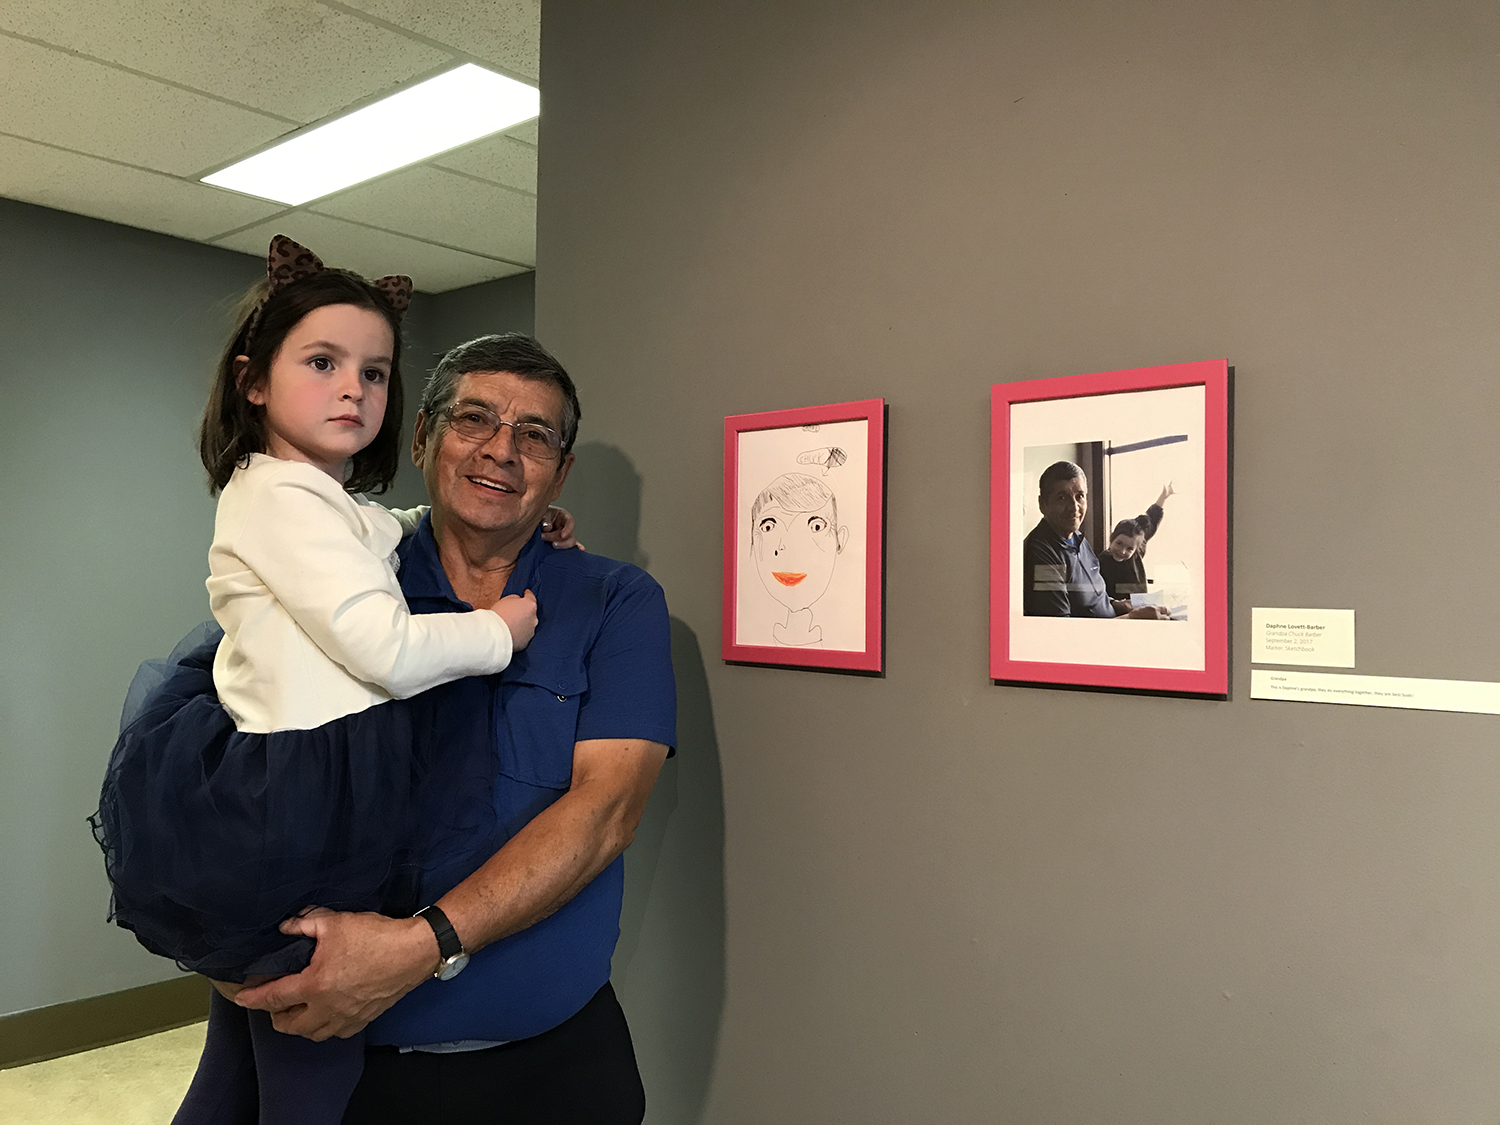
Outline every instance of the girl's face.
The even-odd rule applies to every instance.
[[[317,307],[296,324],[274,355],[267,379],[246,391],[246,399],[265,408],[267,453],[280,459],[305,462],[321,469],[342,483],[347,461],[377,437],[384,418],[395,337],[386,319],[374,311],[344,304]]]
[[[1108,547],[1109,553],[1118,561],[1122,562],[1127,560],[1136,553],[1137,545],[1135,537],[1123,533],[1113,537]]]

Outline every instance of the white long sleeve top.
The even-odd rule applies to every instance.
[[[412,529],[422,509],[393,513],[361,496],[348,495],[331,477],[310,465],[258,454],[235,471],[219,497],[207,584],[212,612],[226,634],[215,659],[214,678],[219,698],[242,731],[261,733],[289,729],[309,729],[391,699],[405,698],[452,679],[502,670],[511,661],[512,637],[503,620],[490,610],[412,616],[399,587],[391,557],[404,531]]]

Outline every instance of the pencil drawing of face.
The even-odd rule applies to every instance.
[[[849,529],[837,524],[837,505],[834,493],[819,480],[798,472],[779,476],[758,495],[751,509],[751,550],[761,582],[774,599],[794,614],[807,609],[827,591],[837,558],[848,541]]]

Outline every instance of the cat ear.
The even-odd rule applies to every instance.
[[[371,283],[385,294],[398,318],[402,318],[409,307],[413,291],[413,280],[405,275],[389,275],[373,280]]]
[[[324,263],[314,252],[284,235],[277,234],[270,242],[267,258],[267,276],[270,295],[287,285],[324,270]]]

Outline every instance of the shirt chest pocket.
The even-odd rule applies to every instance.
[[[500,733],[500,772],[513,780],[563,791],[570,785],[580,699],[588,685],[586,673],[577,661],[522,654],[502,676],[500,688],[500,713],[496,718]]]

